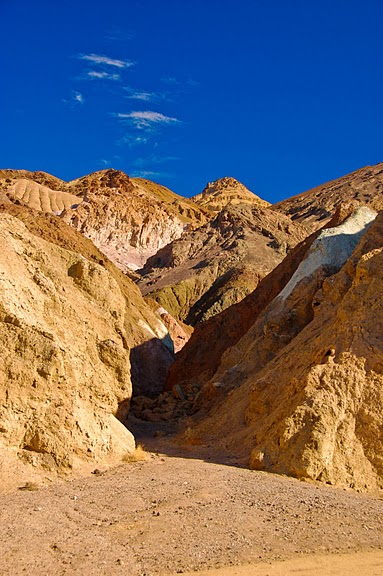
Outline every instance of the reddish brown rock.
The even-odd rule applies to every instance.
[[[197,429],[198,433],[210,437],[209,441],[246,458],[253,468],[317,480],[340,486],[372,490],[383,487],[383,437],[380,426],[383,410],[382,300],[380,296],[383,279],[383,213],[370,226],[366,224],[354,238],[359,241],[354,251],[342,265],[346,256],[339,253],[339,242],[349,243],[347,236],[352,234],[349,219],[339,230],[340,236],[327,246],[329,259],[323,258],[323,247],[317,240],[286,287],[258,317],[254,324],[236,346],[226,352],[219,369],[210,382],[223,388],[220,401]],[[312,265],[317,253],[321,256],[323,265],[316,268]],[[332,229],[322,239],[330,238]]]
[[[224,177],[212,182],[208,183],[204,190],[199,194],[191,198],[195,203],[213,212],[219,212],[228,206],[232,207],[239,204],[244,204],[257,205],[260,207],[266,207],[271,204],[262,199],[249,190],[240,182],[234,178],[230,177]]]
[[[352,202],[356,205],[366,205],[377,210],[383,210],[383,162],[379,164],[362,168],[343,177],[321,185],[301,194],[274,204],[272,208],[290,216],[293,220],[303,223],[311,232],[321,227],[331,219],[336,209],[346,202]]]
[[[278,264],[293,247],[307,235],[307,231],[300,225],[296,225],[287,217],[274,211],[261,207],[256,203],[230,205],[217,214],[212,221],[193,231],[185,231],[181,237],[165,247],[148,260],[145,266],[140,272],[143,276],[139,283],[143,293],[149,293],[162,306],[174,316],[192,325],[207,319],[241,300],[257,286],[260,280]]]

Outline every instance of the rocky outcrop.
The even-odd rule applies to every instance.
[[[293,224],[289,218],[268,209],[248,204],[238,204],[226,208],[217,214],[211,222],[193,231],[187,231],[177,240],[168,245],[147,261],[145,267],[140,271],[142,278],[139,284],[144,294],[148,293],[174,316],[192,325],[207,319],[239,301],[255,289],[261,279],[277,265],[293,247],[308,234],[302,226]]]
[[[96,246],[124,271],[141,268],[149,257],[171,241],[179,237],[186,228],[204,223],[206,218],[201,210],[162,187],[146,181],[131,181],[127,175],[117,171],[108,170],[101,173],[96,173],[80,180],[85,192],[86,202],[74,211],[67,211],[62,215],[65,221],[91,239]],[[80,181],[72,185],[79,186]]]
[[[216,445],[240,452],[253,468],[287,474],[360,490],[381,488],[383,484],[383,464],[382,460],[383,438],[380,427],[383,409],[382,349],[380,324],[383,245],[383,214],[372,223],[374,214],[367,209],[361,209],[337,229],[325,230],[311,247],[286,286],[258,317],[243,338],[223,355],[219,369],[205,386],[205,394],[221,399],[199,428],[198,433],[207,434],[215,439]]]
[[[164,246],[181,235],[184,230],[204,224],[210,217],[206,210],[179,196],[164,187],[149,181],[140,179],[131,179],[123,172],[110,169],[91,174],[67,183],[41,172],[34,173],[23,171],[4,170],[0,172],[0,190],[12,201],[21,202],[25,205],[34,209],[59,214],[65,221],[89,238],[105,255],[125,272],[142,267],[148,258]]]
[[[36,469],[68,470],[87,461],[108,463],[120,460],[122,456],[134,449],[134,439],[124,425],[132,393],[149,395],[163,387],[168,367],[173,360],[174,345],[164,322],[144,301],[137,287],[96,249],[89,240],[68,226],[58,217],[44,215],[24,207],[8,204],[0,206],[0,336],[2,343],[0,354],[0,434],[1,460],[8,463],[21,462]]]
[[[246,188],[242,183],[231,177],[224,177],[213,182],[208,183],[203,192],[191,198],[194,202],[212,212],[219,212],[229,206],[234,206],[240,204],[245,204],[256,205],[260,207],[266,207],[270,205],[268,202],[262,199]]]
[[[290,216],[293,220],[303,223],[310,232],[320,228],[330,220],[338,207],[347,202],[352,202],[355,207],[359,205],[367,205],[376,210],[383,210],[383,162],[374,166],[368,166],[356,171],[336,180],[326,183],[308,191],[273,205],[272,208]]]
[[[130,376],[129,349],[124,327],[125,300],[115,280],[102,266],[32,235],[19,220],[9,215],[0,214],[0,323],[1,345],[0,379],[1,383],[0,420],[0,442],[3,449],[11,450],[18,458],[34,466],[72,468],[78,460],[113,461],[134,450],[134,438],[121,422],[126,417],[132,390]]]

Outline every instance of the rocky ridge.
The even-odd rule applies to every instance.
[[[249,190],[240,182],[234,178],[230,177],[224,177],[208,184],[201,193],[191,198],[193,202],[213,212],[219,212],[223,209],[229,206],[234,206],[240,204],[245,204],[256,205],[264,208],[270,205],[270,203],[262,199]]]
[[[109,169],[91,174],[67,183],[42,172],[35,172],[8,170],[0,170],[0,190],[2,195],[13,201],[17,201],[35,209],[58,214],[69,224],[91,239],[96,246],[125,272],[142,267],[146,260],[159,249],[181,235],[184,230],[198,226],[206,222],[210,217],[208,212],[186,199],[179,196],[162,186],[143,179],[131,179],[121,171]]]
[[[144,268],[140,272],[142,278],[139,282],[142,292],[150,295],[177,318],[193,325],[205,320],[241,300],[255,289],[261,279],[266,276],[307,233],[303,226],[293,223],[290,218],[255,204],[234,204],[224,208],[208,223],[195,230],[184,232],[180,238],[167,245],[147,261]]]
[[[295,221],[303,223],[311,232],[321,227],[329,221],[338,207],[347,202],[351,202],[355,205],[367,205],[376,210],[383,210],[383,162],[379,164],[362,168],[343,177],[321,185],[303,193],[273,205],[273,209],[280,211],[289,216]]]
[[[202,384],[202,411],[210,401],[211,411],[196,428],[196,434],[219,447],[233,451],[253,468],[318,480],[331,484],[363,490],[381,489],[383,485],[383,467],[381,458],[383,438],[379,430],[383,404],[381,367],[383,359],[379,343],[381,339],[380,308],[381,259],[383,252],[383,217],[381,213],[371,225],[375,213],[363,207],[336,229],[326,230],[313,242],[283,290],[258,314],[249,330],[235,345],[223,352],[217,372]]]

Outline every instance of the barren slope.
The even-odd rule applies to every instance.
[[[383,210],[383,162],[373,166],[367,166],[336,180],[326,183],[308,191],[273,205],[272,208],[290,216],[294,220],[305,224],[310,231],[316,230],[330,220],[337,207],[346,202],[353,202],[355,206],[360,205],[367,205],[377,210]]]
[[[224,177],[213,182],[209,183],[201,193],[191,198],[195,203],[213,212],[218,212],[229,206],[234,206],[240,204],[245,204],[256,205],[260,207],[266,207],[271,204],[262,199],[246,188],[242,183],[231,177]]]
[[[227,398],[201,426],[200,433],[211,433],[211,441],[230,450],[240,450],[254,468],[316,479],[333,484],[371,490],[383,486],[383,438],[380,426],[383,410],[381,298],[383,243],[383,214],[362,235],[371,219],[367,208],[337,229],[327,230],[316,240],[284,289],[262,312],[242,339],[222,356],[219,369],[205,389],[206,398]],[[352,255],[344,262],[358,239],[358,244]]]
[[[211,222],[193,231],[187,231],[178,239],[165,247],[148,260],[144,268],[140,271],[142,278],[139,284],[144,294],[148,293],[175,316],[193,325],[212,316],[241,300],[255,288],[260,280],[282,260],[288,251],[306,236],[306,231],[302,226],[294,224],[289,218],[268,209],[249,204],[236,204],[227,207],[217,214]]]
[[[133,270],[142,266],[148,257],[162,247],[181,235],[184,230],[202,225],[211,217],[206,210],[179,196],[164,187],[147,180],[137,179],[132,180],[123,172],[110,169],[91,174],[67,183],[42,172],[34,172],[11,170],[0,170],[0,192],[13,202],[18,201],[32,208],[58,214],[68,223],[92,240],[97,247],[124,271]]]

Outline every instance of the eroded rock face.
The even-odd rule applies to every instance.
[[[181,238],[169,244],[149,259],[141,271],[142,279],[139,284],[143,293],[148,293],[174,316],[193,325],[209,318],[241,300],[255,289],[261,279],[277,265],[295,245],[308,234],[301,225],[295,225],[288,217],[254,204],[235,204],[219,212],[212,221],[196,230],[184,232]]]
[[[367,166],[336,180],[326,183],[308,191],[273,205],[273,209],[280,211],[289,216],[295,221],[303,223],[310,232],[318,229],[330,220],[337,208],[345,202],[353,202],[355,206],[360,205],[366,205],[376,210],[383,210],[383,162],[374,166]]]
[[[213,212],[218,212],[229,206],[234,206],[240,204],[258,205],[260,207],[266,207],[270,205],[268,202],[262,199],[249,190],[240,182],[234,178],[230,177],[224,177],[212,182],[208,183],[204,190],[199,194],[191,198],[195,203]]]
[[[371,225],[373,214],[364,211],[364,225],[360,212],[343,224],[343,233],[348,230],[359,241],[353,253],[338,260],[339,252],[334,249],[331,263],[328,252],[320,267],[306,267],[306,276],[298,271],[299,281],[291,280],[289,290],[284,290],[266,307],[246,334],[233,348],[226,351],[217,372],[207,386],[225,399],[200,426],[200,432],[214,436],[218,445],[241,452],[253,468],[293,475],[300,478],[314,479],[340,486],[371,490],[383,487],[383,437],[380,425],[383,411],[382,340],[382,304],[381,293],[383,254],[383,214],[379,215]],[[321,249],[318,240],[306,254],[306,261]],[[328,231],[326,237],[335,238],[335,231]]]
[[[148,258],[164,246],[180,236],[186,228],[204,223],[206,219],[203,210],[186,200],[179,197],[165,188],[146,181],[132,180],[122,172],[111,170],[90,175],[72,183],[75,188],[81,183],[85,200],[76,210],[68,210],[62,215],[63,219],[86,236],[123,271],[130,269],[135,270],[142,267]]]
[[[12,201],[20,202],[32,208],[61,215],[64,220],[91,240],[107,257],[124,271],[134,270],[143,266],[148,257],[173,240],[179,237],[185,229],[199,226],[206,222],[210,217],[207,211],[187,199],[178,196],[164,187],[149,181],[140,179],[131,179],[121,171],[109,169],[91,174],[67,183],[42,172],[7,170],[0,171],[0,192]]]
[[[17,218],[0,213],[0,328],[1,348],[0,377],[1,385],[0,417],[1,425],[0,440],[2,448],[10,449],[23,461],[48,468],[73,466],[77,459],[113,460],[134,449],[134,438],[117,417],[124,419],[131,395],[129,351],[124,333],[125,300],[116,282],[103,267],[33,236]]]
[[[20,461],[37,469],[70,470],[85,462],[114,463],[135,449],[134,438],[124,425],[129,408],[133,380],[138,390],[147,394],[152,392],[145,384],[163,387],[167,367],[172,360],[172,340],[159,314],[155,314],[144,302],[136,286],[100,254],[92,244],[56,217],[46,217],[21,207],[5,205],[0,212],[0,337],[2,344],[0,351],[0,457],[9,464]],[[146,344],[150,349],[143,359],[137,357],[137,350]],[[145,380],[139,377],[145,365]],[[162,374],[158,374],[157,366],[161,366]]]

